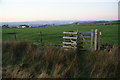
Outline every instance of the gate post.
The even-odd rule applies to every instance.
[[[101,45],[102,33],[100,29],[98,32],[98,50],[100,50]]]
[[[94,42],[94,49],[96,52],[98,45],[97,46],[98,43],[98,29],[95,29],[95,33]]]
[[[91,41],[90,45],[91,51],[93,51],[94,45],[93,46],[94,34],[94,30],[92,28],[91,33]]]

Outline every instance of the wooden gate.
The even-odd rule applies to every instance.
[[[101,49],[100,48],[101,36],[101,32],[97,30],[99,29],[97,29],[93,30],[93,29],[90,31],[86,31],[88,32],[82,31],[73,31],[63,32],[64,36],[63,37],[64,41],[63,42],[63,47],[69,49],[74,48],[72,49],[86,50],[91,50],[92,51]]]

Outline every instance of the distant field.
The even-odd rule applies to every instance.
[[[3,41],[15,41],[14,34],[7,34],[10,33],[15,32],[18,34],[16,35],[17,41],[22,40],[29,40],[37,43],[39,42],[41,38],[40,33],[41,30],[42,34],[42,39],[44,43],[49,44],[61,45],[63,40],[62,38],[63,34],[63,31],[89,31],[92,29],[98,29],[102,31],[102,44],[117,44],[118,42],[118,25],[114,25],[116,24],[112,25],[90,25],[92,26],[88,25],[77,25],[61,26],[47,27],[43,27],[27,28],[23,28],[25,29],[19,28],[3,28],[2,31],[2,37]]]

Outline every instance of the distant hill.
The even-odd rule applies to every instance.
[[[0,22],[2,26],[3,25],[8,25],[10,27],[18,27],[20,25],[29,25],[31,27],[39,27],[46,26],[57,25],[61,25],[74,24],[81,24],[94,23],[105,23],[116,22],[120,22],[120,20],[106,20],[92,21],[91,20],[87,21],[76,20],[72,20],[63,21],[55,20],[57,21],[53,20],[55,21],[36,21],[22,22]]]
[[[101,21],[82,21],[84,22],[78,21],[71,24],[85,24],[92,23],[90,24],[102,23],[109,23],[116,22],[120,22],[120,20],[111,20],[107,21],[103,20],[99,20]]]
[[[71,24],[75,21],[31,21],[27,22],[3,22],[2,25],[9,25],[9,27],[15,26],[18,27],[20,25],[27,25],[35,27],[37,26],[46,25],[62,25],[67,24]]]

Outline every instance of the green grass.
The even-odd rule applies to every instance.
[[[43,37],[42,35],[43,41],[44,43],[49,44],[54,44],[58,45],[62,44],[63,38],[62,40],[63,32],[64,31],[78,31],[76,30],[81,31],[90,31],[92,29],[98,29],[102,31],[102,44],[117,44],[118,42],[118,25],[114,24],[115,25],[91,25],[93,26],[87,25],[75,25],[63,26],[59,27],[61,26],[49,27],[43,27],[27,28],[24,29],[20,28],[6,28],[2,29],[3,36],[2,37],[3,41],[15,41],[14,36],[15,35],[8,34],[4,34],[6,33],[15,32],[13,31],[17,32],[17,39],[18,41],[21,40],[19,41],[24,40],[29,40],[35,42],[39,42],[40,38],[41,38],[40,33],[41,30]]]

